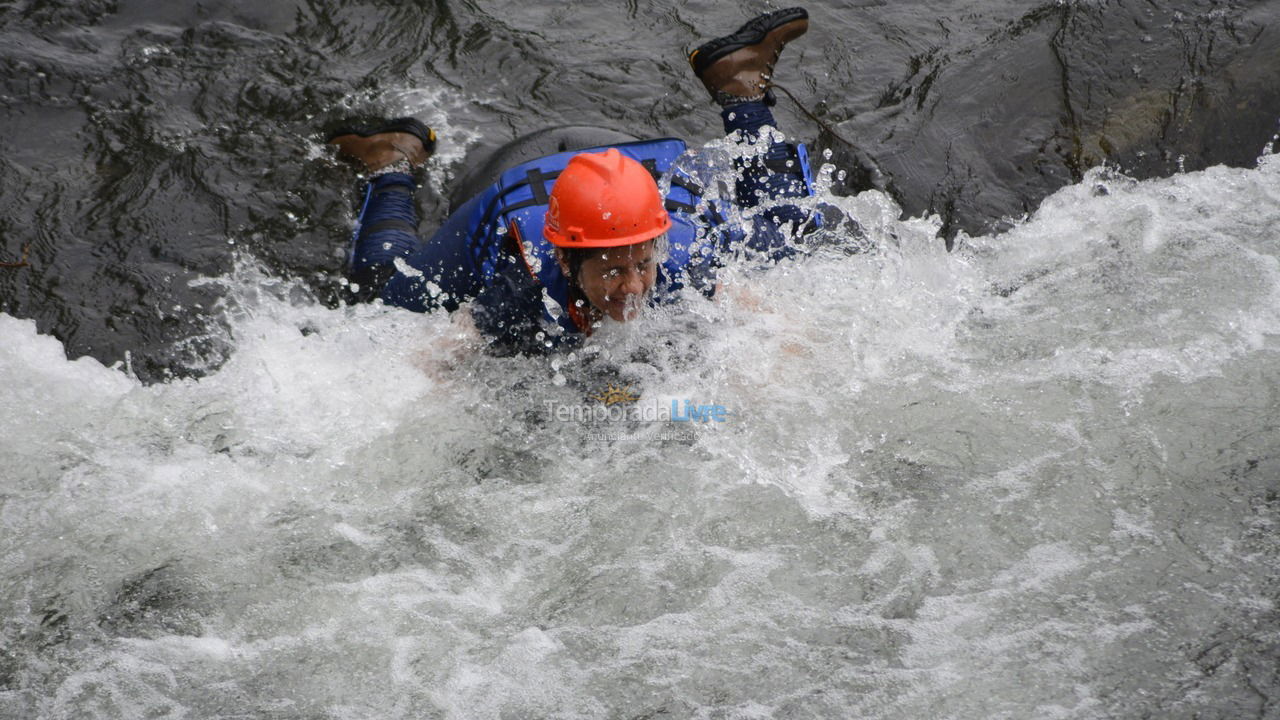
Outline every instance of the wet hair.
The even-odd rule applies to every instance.
[[[562,256],[569,270],[568,275],[568,280],[572,286],[578,286],[578,279],[582,265],[598,251],[598,249],[585,249],[557,248],[556,252]]]

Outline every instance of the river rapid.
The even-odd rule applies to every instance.
[[[93,269],[174,273],[128,312],[126,284],[75,285],[39,255],[0,323],[0,718],[1272,718],[1280,713],[1280,160],[1268,145],[1251,168],[1215,166],[1139,181],[1116,169],[1088,169],[998,234],[960,233],[950,253],[939,239],[941,216],[906,217],[890,192],[841,193],[840,167],[826,170],[817,199],[833,221],[818,246],[773,268],[731,264],[718,300],[693,299],[605,329],[571,355],[495,358],[458,318],[337,302],[351,175],[327,157],[300,115],[293,144],[303,157],[252,170],[271,193],[233,202],[233,174],[203,187],[220,201],[180,203],[155,166],[119,168],[98,209],[119,223],[134,206],[141,224],[108,231],[122,255],[72,245]],[[510,99],[429,80],[413,65],[395,83],[339,92],[331,69],[311,100],[331,114],[369,104],[426,117],[446,138],[425,192],[424,213],[439,207],[467,152],[511,135],[475,120]],[[245,113],[211,140],[187,133],[183,149],[156,144],[161,167],[186,157],[199,177],[252,161],[245,145],[268,121]],[[288,23],[283,11],[238,9],[243,26],[224,18],[189,36],[193,48],[274,46],[244,27]],[[94,304],[128,336],[94,358],[76,350]],[[27,4],[132,21],[129,3]],[[392,50],[349,50],[351,27],[323,26],[326,53],[356,58]],[[89,209],[50,195],[45,242],[73,222],[53,207]],[[20,311],[41,297],[62,310],[62,326]],[[134,119],[174,123],[188,106],[159,104]],[[192,19],[159,15],[141,31],[162,36]],[[181,253],[160,227],[202,233]],[[551,11],[512,5],[508,28]],[[49,182],[76,196],[75,173],[52,169]],[[674,56],[652,82],[685,84]],[[631,7],[634,22],[666,24],[670,15]],[[692,7],[728,27],[747,14]],[[137,62],[162,62],[167,51],[135,46]],[[235,208],[216,222],[199,214],[222,203]],[[83,42],[110,44],[106,22]],[[209,66],[215,78],[245,71]]]
[[[4,654],[0,654],[0,709],[10,717],[1271,717],[1276,711],[1280,401],[1280,162],[1271,156],[1257,170],[1216,169],[1141,182],[1101,172],[1052,196],[1035,216],[1003,236],[972,239],[947,256],[928,221],[903,221],[881,193],[832,200],[860,220],[876,249],[851,255],[828,249],[762,273],[743,268],[722,302],[694,301],[603,334],[573,356],[490,358],[450,319],[369,306],[330,309],[246,261],[227,277],[231,359],[208,377],[148,386],[92,359],[66,360],[63,347],[28,321],[0,318],[2,398]],[[612,384],[657,407],[718,404],[725,420],[687,423],[563,415]]]

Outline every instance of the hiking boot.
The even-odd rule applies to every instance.
[[[722,105],[755,100],[771,100],[772,94],[769,90],[774,66],[784,46],[805,33],[808,28],[808,14],[804,8],[790,8],[763,14],[749,21],[734,33],[705,43],[689,54],[689,61],[696,75],[703,83],[715,101]]]
[[[407,166],[406,170],[421,167],[434,152],[436,138],[434,131],[414,118],[398,118],[376,125],[343,127],[330,134],[328,143],[337,147],[339,155],[362,163],[369,172],[375,172],[401,162]]]

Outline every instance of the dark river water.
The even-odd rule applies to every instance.
[[[579,125],[714,144],[720,121],[685,62],[686,50],[770,7],[759,3],[189,2],[13,0],[0,10],[0,554],[0,718],[1280,718],[1280,296],[1280,2],[812,3],[810,33],[786,50],[776,76],[821,122],[783,97],[777,119],[821,164],[819,197],[836,243],[766,272],[731,265],[721,302],[696,300],[602,332],[579,351],[551,358],[494,358],[458,321],[349,302],[342,274],[357,179],[323,147],[324,129],[352,115],[415,114],[441,133],[420,201],[425,232],[444,217],[461,179],[502,144],[541,127]],[[639,410],[713,402],[732,413],[722,425],[566,417],[611,388],[637,394]]]

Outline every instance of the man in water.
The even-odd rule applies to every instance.
[[[502,349],[519,352],[537,351],[580,340],[605,321],[630,321],[646,305],[671,297],[687,286],[712,295],[717,256],[742,250],[756,251],[775,259],[789,253],[789,236],[815,219],[786,200],[813,194],[804,146],[785,143],[761,128],[773,127],[771,75],[784,46],[808,30],[808,14],[800,7],[759,15],[732,34],[705,43],[689,54],[690,65],[721,110],[725,130],[753,154],[732,161],[737,175],[733,196],[724,202],[703,198],[703,186],[676,166],[686,147],[679,139],[642,141],[548,156],[510,168],[494,185],[457,209],[428,241],[419,241],[413,196],[416,186],[412,173],[429,159],[435,144],[435,132],[410,117],[375,126],[340,130],[329,140],[342,155],[364,164],[369,180],[353,243],[350,272],[353,282],[375,289],[386,303],[417,311],[455,310],[469,300],[477,327]],[[751,229],[725,221],[725,211],[761,208],[763,203],[773,203],[751,216]],[[664,178],[665,193],[655,179]]]

